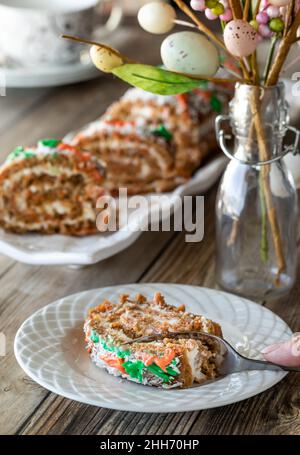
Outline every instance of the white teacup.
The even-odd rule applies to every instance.
[[[22,66],[64,64],[78,61],[83,46],[60,38],[63,33],[91,39],[95,26],[95,9],[98,4],[108,0],[0,0],[0,50],[4,57]],[[120,23],[122,16],[121,0],[114,0],[109,20],[102,28],[101,33],[102,37],[111,33]]]

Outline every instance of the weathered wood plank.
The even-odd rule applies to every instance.
[[[50,89],[41,89],[17,90],[7,89],[5,97],[0,97],[0,131],[1,135],[0,139],[0,143],[2,143],[2,139],[8,130],[15,130],[18,122],[20,120],[38,105],[42,103],[45,98],[48,97],[51,91]]]

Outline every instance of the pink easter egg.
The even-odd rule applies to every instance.
[[[265,9],[268,5],[269,4],[269,0],[261,0],[260,5],[261,9]]]
[[[205,17],[206,15],[207,19],[212,20],[214,20],[218,18],[218,16],[214,14],[213,13],[209,8],[206,8],[205,11]]]
[[[268,7],[266,11],[267,15],[271,18],[275,18],[279,16],[280,14],[279,8],[273,5],[272,5],[268,6]]]
[[[224,32],[224,41],[227,49],[233,56],[241,58],[246,57],[253,53],[257,46],[258,40],[258,35],[255,29],[246,21],[239,19],[230,21],[225,27]]]
[[[220,14],[220,19],[226,22],[227,22],[231,21],[232,17],[232,12],[230,8],[227,8],[221,16]]]
[[[197,11],[201,11],[201,12],[205,10],[206,6],[205,5],[205,0],[191,0],[190,5],[193,10]]]
[[[273,33],[270,28],[266,25],[264,24],[260,24],[258,29],[259,33],[262,37],[267,38],[271,37],[273,34]]]
[[[260,12],[256,15],[256,19],[259,24],[267,24],[269,20],[269,17],[267,13],[265,12]]]
[[[269,0],[269,3],[275,6],[280,7],[287,6],[289,4],[291,0]]]

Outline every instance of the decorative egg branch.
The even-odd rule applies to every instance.
[[[171,5],[157,1],[145,4],[139,11],[138,20],[142,28],[151,33],[158,34],[169,33],[176,23],[186,27],[192,27],[200,32],[192,31],[183,31],[170,35],[162,42],[161,55],[166,70],[193,79],[192,87],[196,79],[217,82],[223,82],[223,78],[214,78],[215,74],[221,65],[220,61],[221,55],[218,48],[226,55],[223,67],[229,75],[228,82],[242,81],[249,84],[270,86],[276,84],[288,53],[292,45],[298,40],[297,31],[300,25],[300,0],[257,0],[255,6],[251,0],[245,0],[242,4],[241,0],[191,0],[190,7],[182,0],[173,0],[181,10],[193,23],[183,21],[177,18],[175,9]],[[110,72],[123,65],[140,63],[134,61],[107,45],[64,35],[64,38],[73,39],[92,46],[91,51],[91,59],[99,70]],[[261,40],[270,40],[270,53],[264,70],[261,75],[257,66],[256,51],[257,46]],[[223,40],[201,21],[201,14],[205,15],[209,20],[219,20],[223,32]],[[126,67],[127,76],[126,81],[134,86],[140,78],[133,77],[131,81]],[[227,60],[235,62],[230,72],[227,68]],[[174,83],[174,93],[178,93],[179,85]],[[183,83],[182,90],[186,91],[187,86]],[[123,71],[117,70],[118,74],[123,75]],[[279,42],[277,55],[275,49]],[[244,76],[239,78],[240,70]],[[155,87],[157,94],[160,87]],[[144,90],[148,89],[144,82]],[[162,87],[162,95],[166,88]],[[145,66],[139,68],[145,70]]]
[[[138,14],[138,20],[142,28],[153,34],[169,33],[176,24],[196,30],[173,33],[164,39],[161,46],[161,56],[164,68],[147,65],[133,61],[107,45],[68,36],[63,37],[91,45],[90,55],[95,66],[102,71],[111,73],[132,85],[157,94],[166,95],[185,93],[199,87],[205,80],[217,83],[243,83],[257,87],[250,102],[253,117],[249,144],[256,136],[261,160],[266,161],[271,159],[262,120],[259,91],[267,87],[276,85],[290,49],[300,38],[300,0],[214,0],[191,0],[190,7],[182,0],[172,0],[192,23],[177,18],[176,11],[171,5],[157,1],[148,3],[141,8]],[[272,202],[269,180],[269,165],[266,165],[262,174],[262,187],[266,210],[266,217],[269,221],[278,267],[278,275],[285,271],[285,261],[276,214]],[[261,74],[257,62],[256,51],[259,43],[264,40],[271,44],[264,70]],[[216,20],[220,22],[223,40],[201,21],[202,14],[210,20]],[[215,77],[220,67],[227,73],[229,77]]]

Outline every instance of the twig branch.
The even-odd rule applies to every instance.
[[[229,0],[229,3],[233,14],[233,18],[236,19],[242,19],[243,17],[243,11],[240,0]]]
[[[271,66],[275,50],[277,40],[277,36],[275,34],[275,36],[271,38],[271,42],[267,59],[266,65],[264,70],[263,77],[264,84],[266,83],[268,76],[269,71]]]
[[[180,25],[192,28],[197,28],[198,30],[198,28],[195,24],[185,21],[177,19],[176,18],[173,22],[178,25]]]
[[[196,80],[200,80],[198,81],[204,80],[218,84],[227,83],[244,83],[244,80],[240,78],[220,78],[205,76],[196,76],[188,73],[184,73],[173,71],[171,72],[173,73],[188,77],[191,79]]]
[[[61,38],[66,39],[83,44],[94,46],[105,49],[112,53],[112,54],[117,56],[121,58],[124,62],[129,63],[139,63],[135,61],[130,59],[126,56],[120,53],[120,52],[113,48],[105,44],[99,43],[92,40],[88,40],[83,38],[70,35],[63,34],[62,36],[61,34]]]
[[[297,34],[298,27],[300,26],[300,10],[299,10],[286,35],[282,40],[279,46],[277,54],[269,73],[269,75],[266,82],[266,86],[271,86],[276,84],[278,80],[281,70],[288,54],[292,45],[296,38]]]
[[[245,3],[243,13],[243,20],[248,21],[249,10],[250,6],[251,0],[245,0]]]
[[[288,5],[286,13],[286,17],[284,29],[283,34],[284,38],[287,35],[291,21],[292,21],[295,5],[295,0],[291,0]]]
[[[284,272],[286,267],[279,227],[276,210],[273,204],[272,195],[270,184],[270,164],[266,165],[263,165],[261,170],[262,174],[262,181],[267,212],[270,225],[273,243],[274,245],[278,268],[276,284],[279,285],[279,280],[280,274]],[[261,105],[259,97],[260,88],[253,87],[253,92],[251,98],[251,106],[254,124],[256,132],[259,151],[259,157],[261,161],[265,161],[269,159],[269,153],[265,131],[263,125],[263,120],[261,117]]]
[[[293,40],[292,44],[296,43],[300,41],[300,36],[297,37],[297,38]]]

